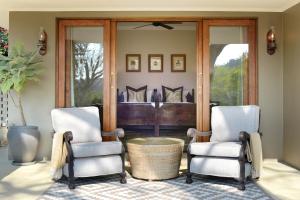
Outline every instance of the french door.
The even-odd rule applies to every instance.
[[[107,131],[116,128],[116,45],[117,23],[123,21],[122,19],[112,20],[84,19],[60,19],[58,22],[58,32],[56,82],[56,107],[86,106],[93,105],[99,105],[103,106],[103,129]],[[216,102],[220,105],[236,105],[257,104],[258,95],[258,91],[256,56],[256,19],[191,19],[190,21],[197,22],[197,85],[196,89],[197,105],[197,129],[207,132],[210,128],[210,108],[211,104]],[[140,21],[140,19],[125,19],[128,21]],[[154,21],[150,18],[143,21]],[[174,18],[175,21],[180,21],[180,18]],[[173,21],[171,18],[165,21]]]
[[[256,19],[208,19],[203,21],[203,52],[202,56],[203,66],[203,77],[202,81],[203,93],[203,97],[202,101],[203,111],[202,115],[203,119],[203,123],[202,130],[207,131],[210,129],[210,108],[212,104],[228,106],[255,104],[257,104],[258,95],[258,91],[256,55]]]
[[[86,20],[82,19],[78,20],[68,19],[63,19],[58,21],[58,39],[56,81],[56,107],[62,107],[85,106],[95,105],[103,107],[103,117],[102,121],[104,130],[108,130],[111,129],[110,119],[111,111],[111,93],[112,79],[115,78],[111,76],[110,59],[111,42],[110,37],[110,20],[98,20],[94,19],[90,20]]]

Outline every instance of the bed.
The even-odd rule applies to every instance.
[[[150,103],[147,102],[143,103],[120,102],[117,106],[117,126],[125,129],[126,130],[154,129],[154,135],[159,137],[161,129],[174,129],[181,130],[197,126],[196,125],[196,104],[187,102],[173,103],[162,102]]]

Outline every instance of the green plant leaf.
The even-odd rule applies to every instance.
[[[25,85],[29,81],[40,81],[39,76],[43,70],[42,65],[42,61],[37,51],[26,51],[23,44],[19,43],[15,43],[15,45],[11,47],[10,53],[9,53],[8,57],[0,56],[0,87],[3,92],[6,93],[10,90],[14,90],[20,94]]]
[[[10,80],[8,80],[4,82],[1,81],[1,91],[5,94],[9,92],[12,88],[13,84],[13,81],[9,79]]]

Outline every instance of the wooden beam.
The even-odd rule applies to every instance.
[[[103,130],[106,131],[110,131],[111,121],[111,115],[110,111],[111,105],[111,81],[112,81],[111,77],[110,58],[111,58],[110,53],[111,53],[110,49],[111,43],[110,36],[111,32],[110,27],[110,21],[108,20],[104,20],[103,38],[104,54],[104,77],[103,96],[103,123]]]
[[[209,43],[210,39],[209,30],[209,25],[210,21],[204,19],[203,24],[203,103],[202,101],[203,107],[203,127],[202,131],[209,131],[210,127],[210,64],[209,62],[210,58],[209,47],[210,49]]]
[[[202,60],[203,54],[203,46],[202,39],[203,41],[202,34],[202,25],[203,27],[202,21],[199,21],[197,24],[197,30],[196,34],[197,34],[196,38],[197,44],[196,59],[197,57],[197,67],[196,72],[197,70],[196,93],[196,101],[197,107],[196,125],[197,129],[202,131],[203,127],[203,58]]]
[[[116,54],[117,26],[117,22],[113,21],[112,21],[110,25],[111,27],[111,38],[110,36],[111,43],[110,52],[111,50],[110,59],[110,72],[111,80],[110,104],[110,115],[111,113],[110,120],[110,129],[113,130],[116,128],[117,128],[117,113],[116,109],[117,103],[117,93],[116,95],[117,87],[117,83],[116,78],[117,80],[116,61]]]

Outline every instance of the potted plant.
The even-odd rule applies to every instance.
[[[40,135],[39,131],[37,126],[31,126],[27,125],[23,109],[22,101],[21,97],[22,92],[26,84],[30,81],[39,81],[39,76],[42,70],[41,65],[42,61],[39,56],[38,51],[32,52],[27,52],[22,44],[17,43],[16,45],[11,48],[7,57],[0,55],[0,89],[4,94],[8,93],[13,103],[18,109],[20,114],[22,125],[16,126],[10,126],[8,130],[8,143],[10,152],[13,160],[13,164],[17,164],[22,165],[32,163],[35,159],[37,153]]]

